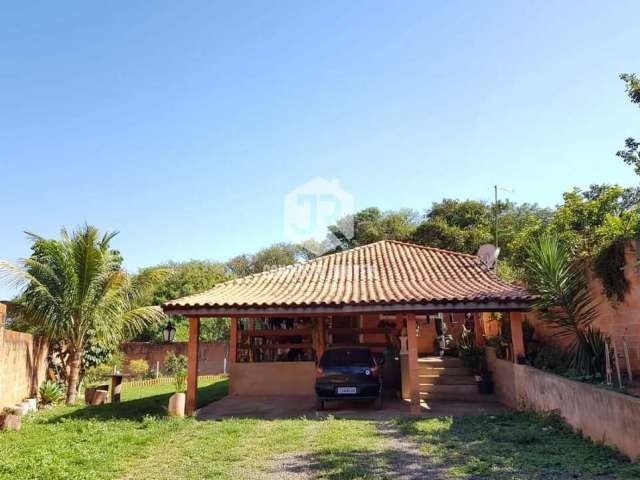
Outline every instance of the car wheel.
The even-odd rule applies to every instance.
[[[325,408],[325,402],[324,400],[320,400],[318,399],[316,403],[316,409],[319,411],[323,411]]]

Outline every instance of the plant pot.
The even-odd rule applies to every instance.
[[[21,427],[21,415],[16,414],[12,413],[0,413],[0,430],[18,431]]]
[[[168,414],[171,416],[178,417],[185,417],[186,393],[176,393],[169,398]]]
[[[28,398],[23,402],[27,407],[29,412],[33,412],[37,411],[37,399],[35,398]]]
[[[490,394],[494,393],[494,384],[492,378],[490,374],[486,374],[481,377],[479,381],[477,376],[476,381],[478,388],[479,393],[484,394]]]

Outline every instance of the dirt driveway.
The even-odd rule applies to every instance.
[[[201,409],[198,413],[199,420],[219,420],[227,418],[251,418],[265,420],[300,418],[329,418],[373,421],[377,433],[374,451],[352,451],[347,459],[335,459],[336,462],[347,462],[354,472],[367,472],[365,478],[410,480],[425,479],[449,479],[444,465],[435,462],[421,452],[418,444],[408,436],[400,432],[394,419],[410,415],[409,403],[401,400],[387,400],[383,409],[379,410],[370,405],[347,402],[329,403],[323,412],[315,411],[315,397],[266,397],[228,396]],[[279,454],[272,458],[267,469],[250,474],[253,479],[283,479],[304,480],[318,478],[318,473],[327,470],[331,455],[326,453],[320,457],[315,451],[298,450]],[[461,416],[503,412],[507,409],[489,396],[487,401],[482,403],[444,402],[423,403],[421,417]]]

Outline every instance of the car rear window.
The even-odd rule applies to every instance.
[[[353,365],[370,366],[375,365],[370,351],[363,349],[341,350],[330,350],[324,353],[320,362],[320,366],[325,367],[348,366]]]

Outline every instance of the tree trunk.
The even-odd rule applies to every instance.
[[[81,365],[81,354],[78,350],[73,350],[70,355],[70,369],[67,384],[66,404],[71,405],[75,404],[77,398]]]

